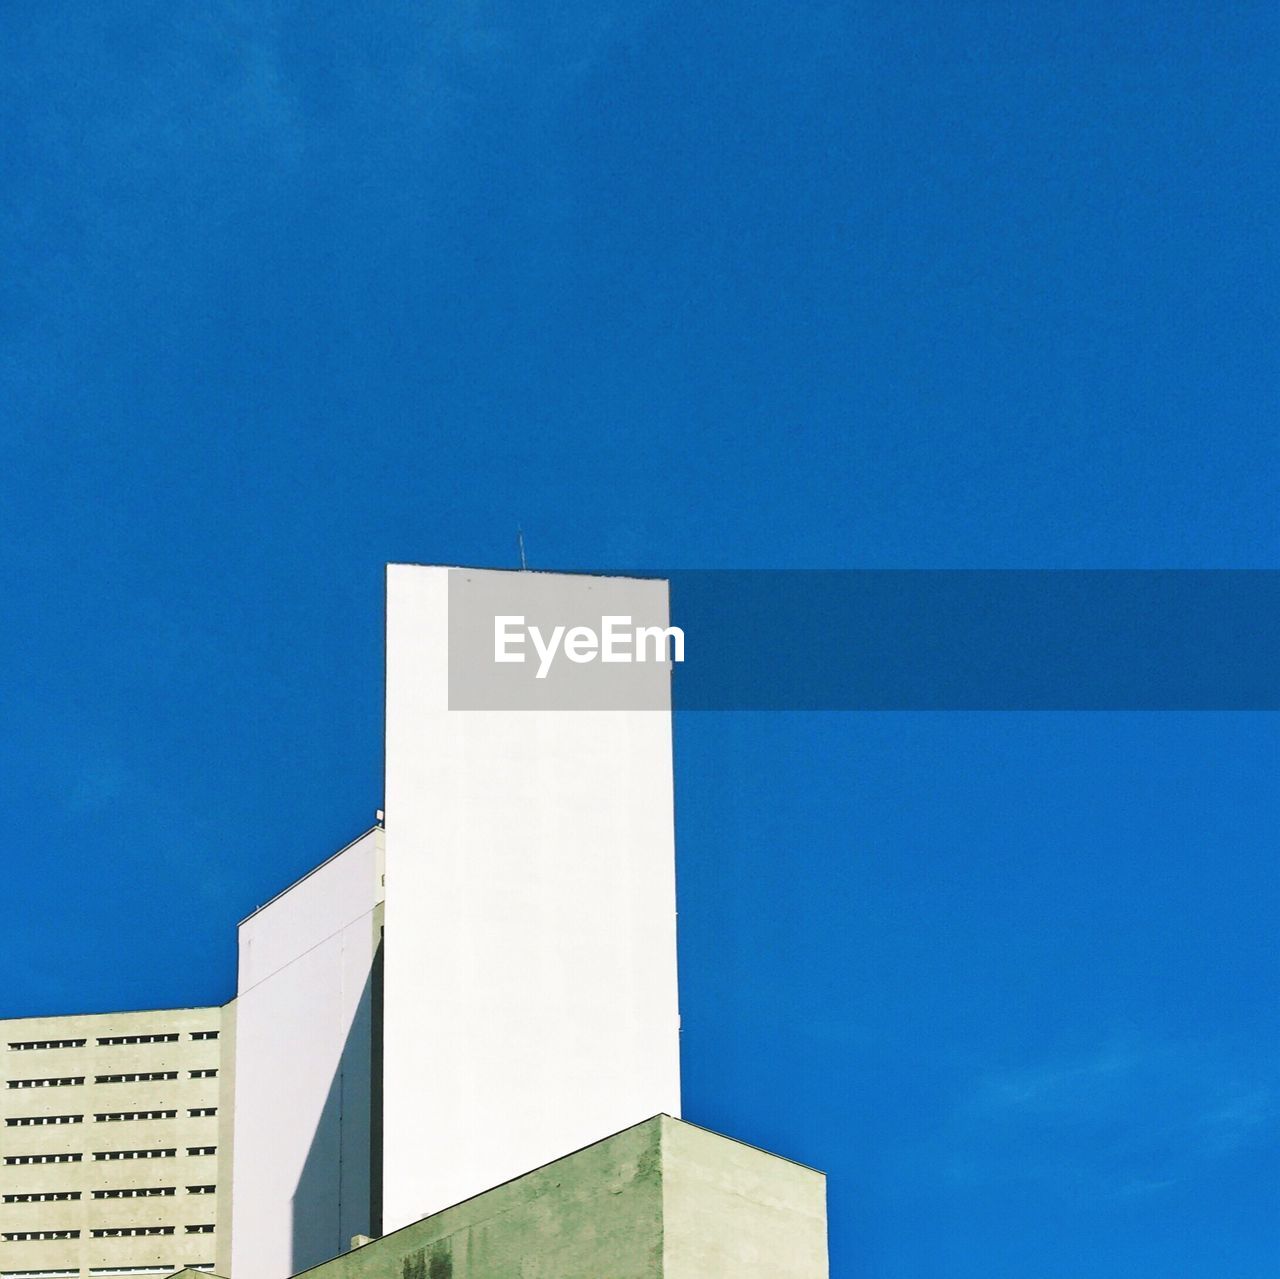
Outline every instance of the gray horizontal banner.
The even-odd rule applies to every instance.
[[[679,571],[616,577],[523,573],[467,573],[457,570],[450,587],[450,705],[455,709],[881,710],[1274,710],[1280,708],[1280,572],[1245,570],[1171,571]]]

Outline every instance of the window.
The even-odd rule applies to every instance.
[[[186,1269],[201,1271],[212,1271],[214,1268],[214,1263],[188,1263]]]
[[[43,1270],[24,1270],[0,1271],[1,1279],[71,1279],[79,1275],[79,1269],[45,1269]]]
[[[67,1039],[32,1041],[9,1041],[8,1046],[9,1050],[16,1051],[46,1050],[83,1047],[86,1042],[84,1038],[78,1039]]]
[[[95,1267],[90,1269],[90,1275],[111,1276],[128,1276],[144,1274],[168,1275],[174,1273],[174,1266],[167,1264],[117,1267]]]
[[[190,1078],[195,1079],[216,1078],[219,1071],[215,1068],[192,1069],[189,1073]]]
[[[93,1158],[97,1161],[129,1160],[140,1159],[164,1158],[177,1156],[174,1148],[162,1149],[150,1149],[94,1152]]]
[[[189,1117],[212,1117],[217,1115],[217,1107],[201,1107],[199,1108],[189,1108],[188,1113]]]
[[[0,1236],[4,1241],[11,1242],[45,1240],[77,1239],[81,1236],[79,1230],[39,1230],[35,1231],[23,1231],[5,1232]]]
[[[187,1186],[187,1193],[195,1195],[203,1195],[214,1194],[217,1186],[209,1184],[207,1185],[191,1185]]]
[[[83,1122],[83,1115],[56,1115],[54,1116],[30,1116],[10,1118],[5,1119],[6,1125],[12,1127],[39,1126],[69,1124],[75,1124]]]
[[[22,1203],[64,1201],[79,1200],[81,1196],[81,1191],[60,1191],[58,1192],[40,1192],[12,1193],[3,1195],[3,1203]]]
[[[176,1228],[172,1226],[164,1226],[148,1225],[146,1226],[134,1226],[99,1228],[91,1230],[90,1234],[94,1238],[134,1237],[141,1236],[165,1236],[174,1234]]]
[[[197,1146],[187,1148],[187,1154],[190,1156],[206,1156],[216,1154],[217,1146]]]
[[[96,1122],[113,1122],[169,1119],[176,1118],[177,1110],[152,1110],[150,1111],[128,1112],[111,1112],[95,1114],[94,1118]]]
[[[152,1033],[146,1034],[125,1035],[98,1037],[96,1042],[100,1046],[111,1046],[137,1044],[164,1043],[178,1042],[180,1036],[176,1033]]]
[[[220,1032],[217,1030],[207,1030],[203,1031],[192,1032],[190,1037],[194,1041],[199,1041],[218,1040]]]
[[[7,1087],[12,1089],[73,1086],[84,1085],[85,1077],[80,1077],[61,1077],[34,1079],[18,1079],[7,1081]]]
[[[216,1227],[212,1224],[198,1224],[194,1225],[188,1225],[184,1228],[187,1234],[209,1234],[214,1233]]]
[[[81,1153],[59,1153],[57,1154],[41,1154],[6,1156],[3,1161],[7,1165],[22,1165],[56,1163],[72,1163],[81,1162],[83,1157]]]
[[[175,1195],[177,1189],[173,1187],[136,1187],[132,1188],[120,1188],[97,1190],[92,1191],[92,1198],[97,1199],[114,1199],[148,1197],[171,1197]]]
[[[178,1076],[178,1071],[157,1071],[153,1072],[136,1072],[120,1074],[100,1075],[95,1076],[95,1083],[102,1084],[176,1080]]]

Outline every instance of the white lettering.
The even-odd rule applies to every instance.
[[[684,633],[680,627],[638,627],[636,633],[637,661],[645,661],[644,646],[646,640],[653,640],[653,660],[657,662],[671,660],[677,662],[684,662]],[[671,656],[668,660],[667,640],[671,642]]]
[[[552,632],[549,644],[545,641],[539,628],[535,626],[528,627],[530,637],[539,656],[540,664],[535,678],[545,679],[565,632],[565,627],[561,625],[555,627]]]
[[[575,626],[566,633],[564,648],[565,654],[574,663],[581,664],[591,661],[599,652],[599,636],[587,626]]]
[[[684,662],[685,634],[680,627],[634,626],[630,615],[602,615],[600,632],[587,625],[568,627],[558,624],[546,635],[539,626],[527,624],[524,615],[496,615],[494,619],[494,663],[525,663],[525,642],[530,641],[538,659],[537,679],[546,679],[560,651],[574,664],[586,664],[598,659],[603,663],[664,662]]]
[[[523,645],[525,637],[519,630],[513,631],[508,629],[508,623],[523,626],[525,619],[523,615],[499,615],[494,617],[494,663],[524,663],[525,657],[523,652],[510,652],[508,646],[512,643]]]
[[[620,651],[619,646],[630,646],[631,634],[617,629],[621,626],[630,626],[632,619],[630,615],[607,615],[602,618],[601,661],[605,663],[630,663],[633,659],[630,651]]]

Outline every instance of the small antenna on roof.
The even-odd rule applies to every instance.
[[[517,529],[517,542],[520,560],[520,567],[522,571],[527,571],[528,566],[527,561],[524,538],[522,527],[518,524]]]

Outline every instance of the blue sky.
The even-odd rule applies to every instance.
[[[368,824],[380,800],[381,564],[390,558],[512,566],[517,521],[537,568],[1280,567],[1275,102],[1280,19],[1273,5],[756,5],[148,3],[7,6],[0,25],[5,182],[0,214],[1,847],[6,911],[0,1014],[217,1001],[232,990],[232,922]],[[686,1115],[829,1170],[835,1276],[1272,1277],[1280,1263],[1279,730],[1268,714],[734,714],[686,715],[676,727]]]

